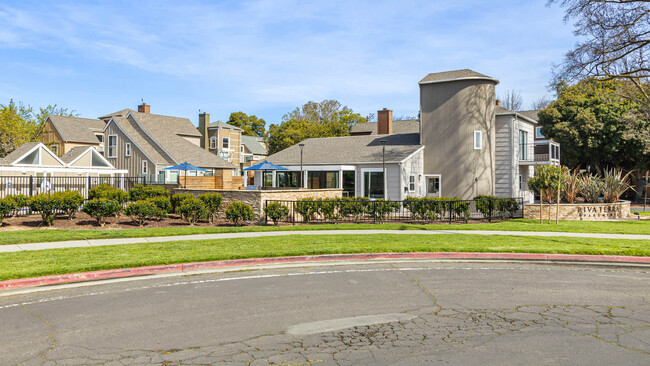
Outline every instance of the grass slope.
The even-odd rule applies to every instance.
[[[650,221],[646,220],[615,221],[609,222],[561,221],[559,225],[551,224],[541,224],[535,220],[517,219],[496,223],[474,224],[438,224],[420,225],[395,223],[377,224],[324,224],[289,226],[282,226],[220,227],[193,227],[149,228],[90,230],[73,230],[39,229],[19,231],[10,231],[0,232],[0,245],[26,243],[62,241],[72,240],[145,237],[234,232],[313,230],[360,230],[369,229],[416,230],[492,230],[525,231],[570,232],[623,234],[650,234]]]
[[[362,236],[354,235],[293,236],[257,238],[228,239],[150,244],[142,244],[60,249],[0,254],[0,280],[118,268],[191,262],[247,258],[344,253],[403,252],[502,252],[592,254],[650,256],[650,247],[646,241],[573,238],[553,238],[510,236],[443,235],[413,235],[375,234]]]

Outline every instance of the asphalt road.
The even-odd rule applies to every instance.
[[[491,364],[650,365],[650,268],[627,268],[568,265],[505,263],[444,263],[414,262],[397,264],[364,264],[259,270],[152,279],[59,290],[0,298],[0,365],[50,365],[197,364],[370,365]]]

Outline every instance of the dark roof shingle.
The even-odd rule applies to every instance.
[[[419,133],[419,128],[420,124],[418,120],[394,120],[393,123],[393,134],[414,133]],[[351,130],[351,134],[368,134],[377,135],[377,122],[369,122],[367,123],[358,123],[353,126]]]
[[[261,142],[262,138],[254,136],[250,136],[242,135],[241,138],[241,142],[252,154],[261,155],[267,155],[268,151]]]
[[[101,120],[62,116],[53,115],[49,115],[48,118],[52,123],[62,139],[66,142],[77,142],[91,144],[99,144],[99,141],[93,132],[94,131],[102,131],[105,126],[105,122]]]
[[[491,77],[477,72],[469,69],[462,69],[460,70],[454,70],[429,74],[419,81],[419,84],[425,84],[443,82],[459,80],[468,79],[482,79],[494,81],[498,84],[500,82],[496,79]]]

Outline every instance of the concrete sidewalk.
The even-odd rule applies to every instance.
[[[501,231],[473,230],[312,230],[310,231],[279,231],[205,234],[156,237],[136,238],[94,239],[39,243],[0,245],[0,253],[81,247],[92,247],[112,245],[120,245],[146,243],[156,243],[176,241],[227,239],[300,235],[361,235],[384,234],[413,235],[435,235],[448,234],[483,235],[553,237],[571,237],[628,240],[650,240],[650,235],[620,234],[576,233],[554,232]]]

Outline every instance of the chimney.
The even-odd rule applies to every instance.
[[[497,99],[496,100],[496,104],[497,106],[501,106],[501,100]]]
[[[144,103],[140,104],[142,105],[138,105],[138,112],[141,113],[145,113],[149,114],[150,112],[150,105],[148,105]]]
[[[393,134],[393,123],[392,110],[387,109],[383,107],[383,110],[379,110],[377,116],[378,123],[377,124],[377,133],[381,135],[382,134]]]
[[[201,135],[200,147],[206,149],[204,150],[209,150],[208,133],[208,128],[210,121],[210,116],[209,114],[204,112],[199,114],[199,128],[198,128]]]

